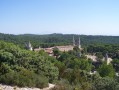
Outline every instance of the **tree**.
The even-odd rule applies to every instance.
[[[7,43],[2,41],[2,43],[0,40],[0,75],[1,75],[0,79],[0,83],[9,84],[21,86],[37,87],[41,87],[48,84],[48,82],[53,82],[53,81],[58,79],[59,72],[57,67],[53,64],[56,64],[53,62],[51,62],[55,60],[51,60],[49,56],[45,53],[43,51],[39,52],[36,52],[22,49],[15,45],[11,43]]]
[[[100,78],[96,80],[95,81],[93,85],[94,86],[93,90],[119,90],[119,83],[114,80],[114,79],[107,77],[103,77],[105,78]]]
[[[106,65],[108,64],[104,63],[99,67],[98,71],[101,77],[105,77],[108,76],[112,78],[116,77],[115,76],[115,71],[112,65],[113,64]]]
[[[53,48],[54,57],[55,55],[57,59],[60,54],[60,52],[58,48],[57,47]]]
[[[115,67],[116,72],[119,72],[119,59],[114,59],[112,62],[114,69]]]
[[[101,52],[97,52],[96,55],[98,59],[98,60],[102,60],[103,58],[103,56]]]

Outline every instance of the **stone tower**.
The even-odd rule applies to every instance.
[[[78,46],[80,50],[81,48],[80,37],[79,35],[79,39]]]
[[[27,49],[32,51],[33,49],[31,45],[30,40],[29,42],[25,44],[26,48]]]
[[[105,55],[105,60],[108,66],[109,62],[110,63],[109,59],[108,54],[107,52]]]
[[[80,36],[78,42],[76,43],[73,35],[73,46],[77,46],[80,50],[81,48]]]
[[[75,40],[73,35],[73,46],[75,46]]]

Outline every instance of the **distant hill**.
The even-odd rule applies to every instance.
[[[39,47],[39,46],[43,47],[47,47],[55,45],[63,45],[72,44],[72,37],[74,36],[76,41],[78,42],[79,35],[73,34],[55,34],[57,33],[51,34],[40,35],[30,34],[19,34],[21,35],[6,34],[0,33],[0,40],[4,40],[5,41],[10,42],[24,46],[24,43],[30,41],[34,47]],[[101,36],[85,35],[80,35],[81,43],[82,45],[97,44],[119,44],[119,36]]]

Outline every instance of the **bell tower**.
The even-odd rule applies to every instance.
[[[26,49],[31,50],[32,52],[33,49],[31,45],[30,41],[25,44],[26,45]]]
[[[79,35],[79,39],[78,46],[80,50],[81,47],[80,37]]]
[[[106,53],[105,56],[105,60],[107,64],[108,66],[110,62],[109,59],[108,53]]]
[[[75,46],[75,40],[73,35],[73,46]]]

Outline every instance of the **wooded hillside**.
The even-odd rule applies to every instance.
[[[0,33],[0,40],[4,40],[5,41],[10,42],[24,46],[24,43],[30,41],[35,49],[35,47],[37,47],[41,46],[42,47],[48,47],[56,45],[61,45],[72,44],[72,39],[74,35],[76,41],[78,42],[79,36],[79,35],[69,34],[52,34],[42,35],[28,34],[18,35],[6,34]],[[84,45],[95,44],[119,44],[119,36],[100,36],[84,35],[80,35],[80,37],[81,41],[81,45],[86,46]]]

